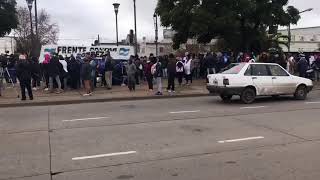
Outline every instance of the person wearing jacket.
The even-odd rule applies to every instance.
[[[58,86],[58,88],[56,92],[58,94],[62,92],[61,85],[61,83],[59,75],[60,71],[59,71],[61,64],[60,65],[58,56],[54,56],[50,61],[48,65],[49,82],[49,89],[51,93],[53,92],[54,80],[55,80]]]
[[[212,53],[208,52],[205,58],[205,63],[207,68],[207,72],[208,76],[210,74],[215,74],[216,72],[215,65],[216,67],[216,57],[213,56]]]
[[[318,56],[315,56],[314,66],[315,78],[317,81],[320,81],[320,55],[316,55]]]
[[[179,86],[183,85],[182,84],[182,80],[184,75],[184,65],[182,61],[182,59],[179,59],[177,63],[176,64],[176,75],[178,79]]]
[[[152,60],[153,62],[153,56],[150,56],[144,68],[145,68],[144,70],[145,74],[148,84],[149,91],[153,91],[153,76],[151,72],[152,64],[153,66]]]
[[[105,68],[105,72],[106,70],[105,75],[106,85],[108,90],[111,90],[112,88],[112,76],[114,68],[112,57],[111,58],[110,54],[109,52],[106,58]]]
[[[30,64],[30,61],[29,63],[24,55],[20,55],[18,64],[17,65],[17,76],[20,82],[21,96],[22,96],[21,100],[24,101],[26,100],[26,94],[25,90],[27,89],[30,101],[31,100],[33,100],[33,95],[31,85],[32,72],[32,68]]]
[[[135,91],[136,79],[135,77],[137,70],[135,63],[133,63],[133,58],[132,56],[128,62],[127,70],[128,80],[128,87],[130,91]]]
[[[161,62],[158,59],[157,64],[156,62],[153,66],[154,72],[154,76],[156,79],[157,89],[158,89],[156,94],[154,95],[163,95],[162,90],[162,80],[163,74]]]
[[[91,96],[92,94],[91,82],[92,78],[92,69],[90,64],[90,60],[87,56],[84,60],[84,62],[81,67],[81,79],[82,79],[84,83],[84,87],[86,91],[86,93],[82,95],[85,96]]]
[[[64,87],[63,85],[64,90],[67,90],[68,78],[69,78],[68,65],[65,59],[61,56],[59,58],[59,62],[61,65],[59,70],[60,72],[60,78],[62,79],[63,83]]]
[[[168,80],[168,85],[167,90],[170,94],[171,92],[174,93],[175,91],[175,84],[176,68],[176,62],[175,58],[173,54],[170,54],[169,57],[168,64],[167,64]]]
[[[300,77],[304,77],[305,79],[306,75],[306,71],[307,73],[309,63],[308,62],[305,57],[306,56],[302,56],[298,62],[298,67],[299,75]]]

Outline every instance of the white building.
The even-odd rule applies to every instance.
[[[6,36],[1,38],[0,39],[0,54],[4,54],[7,51],[9,51],[10,54],[15,52],[16,47],[16,43],[14,39],[14,37],[10,36]]]
[[[319,52],[320,50],[320,25],[316,27],[301,28],[291,29],[291,52]],[[288,30],[286,29],[284,30],[277,31],[283,35],[288,35]],[[286,52],[288,51],[288,47],[282,46],[283,50]]]

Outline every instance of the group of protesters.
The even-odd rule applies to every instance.
[[[39,59],[23,55],[17,56],[5,54],[0,56],[0,97],[4,79],[9,84],[15,84],[19,78],[21,89],[22,100],[26,100],[26,96],[25,89],[27,89],[30,99],[33,99],[32,90],[38,90],[43,82],[45,91],[49,93],[61,93],[69,89],[85,89],[83,96],[91,96],[95,88],[100,84],[100,87],[104,87],[108,90],[112,90],[113,82],[117,84],[128,87],[131,92],[136,91],[136,86],[145,82],[148,86],[148,90],[151,92],[155,91],[155,95],[163,95],[163,79],[167,79],[167,87],[166,89],[168,93],[175,93],[176,79],[179,86],[185,85],[188,86],[192,83],[194,78],[204,78],[209,74],[213,74],[219,72],[232,63],[252,62],[273,63],[278,63],[289,72],[292,74],[298,73],[301,77],[312,78],[318,81],[320,80],[320,54],[310,54],[306,55],[302,53],[293,54],[275,53],[268,53],[264,52],[258,55],[251,53],[238,53],[237,55],[229,52],[209,52],[205,54],[193,54],[187,52],[181,55],[176,55],[172,54],[164,56],[157,57],[152,54],[147,57],[131,56],[129,60],[114,60],[109,53],[102,54],[98,57],[94,54],[90,53],[64,56],[53,53],[46,53],[39,64]],[[311,68],[313,77],[308,73]]]

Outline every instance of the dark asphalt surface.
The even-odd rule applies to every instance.
[[[291,180],[296,179],[315,180],[320,178],[320,158],[318,154],[320,147],[320,91],[313,91],[306,101],[296,101],[289,97],[285,97],[275,100],[271,98],[261,98],[253,105],[244,105],[237,98],[228,104],[223,103],[216,97],[206,97],[116,102],[53,106],[4,108],[0,108],[0,180],[16,179],[21,180],[153,180],[210,180],[214,179],[245,180],[263,179],[270,180]]]

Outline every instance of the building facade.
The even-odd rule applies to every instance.
[[[316,27],[301,28],[291,29],[291,52],[320,52],[320,25]],[[284,30],[280,30],[277,32],[283,35],[288,35],[288,30],[286,29]],[[288,52],[288,48],[284,46],[282,46],[284,52]]]

